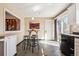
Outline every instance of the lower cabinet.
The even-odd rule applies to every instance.
[[[11,35],[9,36],[5,36],[4,40],[2,41],[0,41],[0,56],[12,56],[16,54],[16,44],[17,36],[15,35]]]
[[[3,56],[4,54],[4,41],[0,41],[0,56]]]
[[[16,35],[11,35],[13,36],[9,36],[5,37],[6,43],[6,55],[9,56],[13,56],[16,52],[16,37],[17,39]]]
[[[62,36],[61,34],[61,43],[60,48],[62,53],[67,56],[74,56],[74,37],[72,36],[63,34]]]
[[[79,38],[75,38],[75,56],[79,56]]]

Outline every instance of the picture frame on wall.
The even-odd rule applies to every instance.
[[[29,23],[29,28],[32,29],[39,29],[40,27],[40,23]]]
[[[6,11],[5,14],[5,30],[8,31],[16,31],[20,30],[20,19],[19,19],[13,15]]]

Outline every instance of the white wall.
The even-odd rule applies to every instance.
[[[76,3],[76,24],[77,25],[73,26],[73,31],[75,32],[79,32],[79,3]]]
[[[33,20],[29,19],[25,19],[25,34],[28,35],[29,33],[28,34],[29,26],[29,22],[35,22],[33,23],[37,22],[35,23],[40,23],[40,28],[38,34],[38,38],[43,39],[44,39],[44,20],[42,19],[43,20],[39,19]]]
[[[21,15],[20,11],[16,8],[14,8],[16,7],[9,4],[0,4],[0,33],[4,33],[5,35],[5,20],[4,15],[5,17],[4,12],[4,10],[7,9],[8,10],[18,17],[19,17],[19,18],[21,21],[21,27],[20,31],[18,31],[18,33],[21,33],[21,34],[18,34],[17,33],[17,32],[15,32],[14,33],[16,33],[17,35],[17,43],[18,43],[23,40],[24,29],[24,25],[23,21],[24,21],[23,17]],[[7,32],[8,34],[13,32]]]
[[[42,18],[38,18],[38,16],[35,20],[31,20],[31,18],[27,18],[29,17],[25,18],[25,34],[28,35],[29,34],[27,30],[29,30],[29,22],[39,22],[40,24],[40,28],[38,34],[38,38],[41,39],[45,39],[45,20],[49,20],[50,19]],[[52,40],[54,37],[54,27],[53,29],[54,24],[53,21],[54,22],[51,18],[52,22],[52,30],[53,35],[52,36]]]
[[[4,19],[4,8],[3,10],[4,5],[0,4],[0,33],[3,33],[4,31],[4,21],[3,23]]]

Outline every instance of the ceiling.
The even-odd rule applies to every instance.
[[[25,17],[54,17],[56,15],[68,6],[70,3],[11,3],[11,5],[15,6],[20,12],[21,10],[22,15]],[[33,8],[36,6],[39,6],[35,9],[37,10],[33,10]],[[38,9],[38,7],[39,7],[39,8]]]

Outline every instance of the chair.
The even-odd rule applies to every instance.
[[[39,50],[39,44],[38,35],[38,31],[36,30],[28,30],[29,34],[29,39],[30,43],[29,41],[30,45],[29,45],[31,49],[32,47],[32,53],[33,53],[35,48],[38,47],[38,52]]]
[[[35,48],[38,47],[38,52],[39,50],[39,42],[37,38],[37,35],[32,35],[31,37],[31,41],[32,53],[33,53]]]
[[[30,40],[28,35],[25,35],[24,38],[24,45],[23,43],[24,47],[24,50],[28,49],[29,47],[30,49]]]

